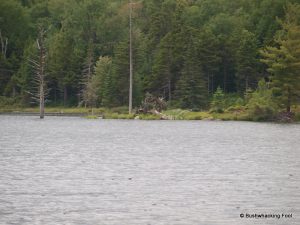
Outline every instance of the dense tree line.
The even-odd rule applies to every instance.
[[[274,95],[279,96],[281,102],[289,111],[292,104],[299,100],[300,52],[300,13],[299,0],[168,0],[144,0],[133,3],[133,30],[134,106],[138,106],[147,92],[164,98],[175,106],[192,109],[203,109],[208,107],[210,98],[217,90],[226,93],[236,93],[243,97],[250,89],[256,90],[259,80],[264,79],[274,88]],[[37,53],[36,42],[39,26],[45,28],[45,43],[47,51],[46,64],[46,78],[49,91],[48,104],[72,106],[80,105],[113,107],[127,105],[129,92],[129,5],[127,0],[0,0],[0,39],[1,43],[0,66],[0,95],[15,98],[24,104],[32,104],[30,94],[33,87],[34,70],[29,62]]]

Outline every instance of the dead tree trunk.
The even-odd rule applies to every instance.
[[[40,114],[40,118],[43,119],[44,118],[45,104],[45,99],[48,92],[46,82],[45,76],[46,76],[45,72],[46,62],[46,49],[44,44],[45,32],[43,28],[39,28],[39,36],[36,42],[37,44],[38,51],[38,55],[37,59],[31,59],[30,62],[31,62],[35,72],[34,81],[36,91],[35,93],[31,93],[34,100],[36,100],[39,104]]]
[[[81,85],[79,93],[80,97],[78,104],[79,105],[80,105],[84,104],[85,108],[88,106],[88,100],[89,102],[87,95],[88,97],[88,86],[94,72],[94,47],[93,40],[91,40],[88,48],[86,60],[84,66],[84,68],[82,72],[82,78]]]
[[[44,117],[45,98],[45,67],[46,51],[44,45],[44,32],[42,29],[40,32],[40,36],[38,41],[39,55],[40,70],[39,74],[40,80],[40,118],[43,119]]]

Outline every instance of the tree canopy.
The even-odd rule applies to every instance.
[[[201,109],[209,106],[209,100],[217,90],[225,93],[237,93],[242,96],[249,89],[256,89],[259,80],[263,78],[271,82],[279,102],[288,109],[299,100],[299,46],[300,40],[299,17],[300,13],[299,0],[180,0],[143,0],[133,2],[133,30],[134,106],[138,106],[148,92],[182,108]],[[28,94],[33,77],[33,72],[27,60],[35,54],[35,43],[38,33],[38,27],[42,26],[46,29],[45,46],[47,53],[47,82],[50,90],[48,104],[74,106],[82,104],[96,106],[122,106],[128,104],[129,75],[129,4],[127,0],[34,0],[0,0],[0,95],[17,98],[25,105],[31,104]]]

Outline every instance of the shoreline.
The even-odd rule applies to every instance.
[[[81,113],[61,113],[57,112],[59,113],[45,113],[45,116],[52,116],[50,117],[54,116],[67,117],[84,117],[88,115]],[[23,116],[39,116],[39,113],[37,112],[0,112],[0,116],[2,115],[6,115]]]
[[[248,116],[247,112],[240,113],[238,114],[234,112],[216,113],[211,113],[206,111],[198,112],[193,112],[186,110],[176,109],[170,110],[163,112],[164,118],[158,115],[148,114],[131,114],[125,113],[124,109],[107,109],[99,108],[92,110],[85,108],[47,108],[45,114],[46,117],[82,117],[88,119],[103,119],[136,120],[165,120],[198,121],[238,121],[259,122],[263,123],[267,122],[284,123],[299,124],[299,120],[290,121],[286,122],[273,120],[273,121],[262,120],[256,121],[252,119]],[[23,116],[39,116],[38,108],[8,109],[0,109],[0,115]]]

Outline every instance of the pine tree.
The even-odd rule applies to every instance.
[[[221,113],[224,111],[224,104],[225,106],[224,102],[225,98],[223,97],[225,97],[224,93],[220,87],[219,86],[213,95],[212,101],[211,104],[211,111]]]
[[[237,89],[239,93],[243,93],[250,88],[255,86],[258,78],[258,62],[259,64],[258,55],[258,43],[255,37],[255,35],[250,32],[246,30],[243,30],[241,35],[240,33],[240,41],[238,49],[236,53],[236,81]]]
[[[107,56],[103,57],[101,56],[97,62],[95,67],[94,82],[96,82],[97,86],[97,92],[99,97],[99,101],[102,106],[109,107],[114,105],[115,99],[114,100],[116,90],[115,89],[115,83],[112,76],[112,60],[111,58]]]
[[[158,47],[158,49],[154,59],[153,70],[152,75],[150,79],[150,83],[149,87],[150,91],[156,93],[160,94],[164,93],[163,97],[167,98],[170,101],[172,98],[171,87],[172,83],[173,85],[174,75],[171,70],[174,63],[174,58],[172,46],[172,35],[173,34],[169,33],[162,39]],[[167,91],[168,93],[165,92]]]
[[[279,47],[268,47],[260,53],[265,57],[261,61],[268,65],[268,70],[271,74],[271,78],[274,92],[277,96],[281,103],[286,107],[286,111],[289,112],[291,111],[291,106],[296,103],[298,97],[300,93],[300,22],[300,17],[299,19],[300,11],[300,4],[289,4],[286,11],[286,16],[285,21],[281,22],[282,26],[282,35],[276,39],[276,43]]]
[[[207,90],[209,94],[213,92],[215,89],[215,78],[217,73],[219,69],[218,68],[221,61],[219,50],[219,43],[217,38],[212,32],[210,29],[203,29],[198,32],[197,36],[199,36],[199,59],[201,62],[203,70],[207,84]]]
[[[199,59],[199,55],[197,39],[192,36],[192,32],[190,32],[189,37],[189,42],[187,50],[185,54],[184,60],[184,64],[181,77],[177,85],[176,98],[179,102],[180,106],[183,108],[190,108],[195,110],[199,110],[201,108],[205,107],[207,102],[207,86],[202,68]]]
[[[129,95],[129,44],[127,40],[118,44],[115,49],[113,65],[113,78],[115,86],[114,87],[116,91],[114,95],[116,100],[116,104],[121,106],[128,105]],[[142,91],[141,85],[140,74],[141,67],[143,64],[141,61],[140,55],[138,50],[140,45],[138,33],[135,30],[133,33],[133,106],[139,105],[141,101],[142,97],[141,91]]]

